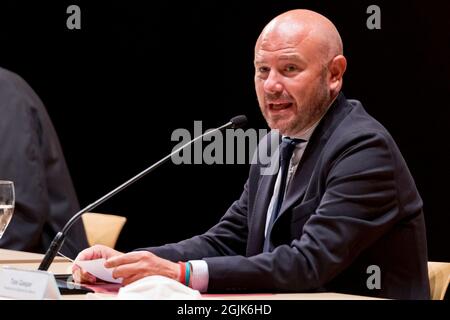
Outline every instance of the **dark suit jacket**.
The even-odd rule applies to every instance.
[[[5,233],[0,241],[0,248],[37,252],[45,252],[56,234],[79,208],[78,202],[56,132],[41,100],[22,78],[11,72],[0,68],[0,179],[14,181],[16,194],[16,205],[12,219]],[[65,254],[74,258],[78,252],[88,246],[84,229],[81,220],[72,227],[61,250]]]
[[[217,225],[204,234],[179,243],[148,249],[158,255],[174,261],[193,259],[205,259],[209,269],[209,291],[264,291],[275,292],[331,291],[403,299],[429,299],[429,289],[427,263],[427,249],[422,202],[406,164],[394,141],[385,128],[369,115],[358,101],[348,100],[340,93],[312,135],[288,190],[279,215],[268,235],[273,249],[270,253],[262,253],[267,209],[272,195],[276,175],[260,175],[261,164],[251,165],[249,177],[240,199],[232,205]],[[367,282],[373,271],[368,272],[367,268],[372,265],[380,267],[381,289],[368,289]]]

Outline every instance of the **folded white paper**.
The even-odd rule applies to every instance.
[[[118,278],[116,279],[112,277],[112,273],[113,269],[104,267],[105,259],[101,258],[102,259],[90,260],[77,260],[73,262],[84,270],[95,276],[97,278],[107,282],[116,283],[122,283],[123,278]]]
[[[194,300],[202,298],[200,292],[192,289],[184,285],[177,281],[163,276],[155,275],[153,276],[148,276],[134,282],[124,287],[120,288],[118,295],[118,298],[124,300]]]

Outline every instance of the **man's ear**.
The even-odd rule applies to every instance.
[[[342,86],[343,79],[343,75],[345,72],[347,64],[346,58],[342,55],[337,55],[337,56],[333,58],[329,65],[329,77],[330,75],[329,82],[329,87],[332,92],[339,92]]]

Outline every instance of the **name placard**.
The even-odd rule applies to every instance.
[[[5,266],[0,268],[0,296],[8,298],[26,300],[58,299],[61,298],[54,276],[50,272],[35,270],[26,270]]]

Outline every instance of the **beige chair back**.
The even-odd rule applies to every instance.
[[[428,269],[430,286],[431,298],[433,300],[443,300],[445,296],[450,280],[450,263],[442,262],[428,262]]]
[[[87,237],[88,242],[90,246],[97,244],[102,244],[114,248],[121,231],[127,219],[125,217],[116,215],[95,213],[86,213],[82,215],[82,219],[85,229]]]

